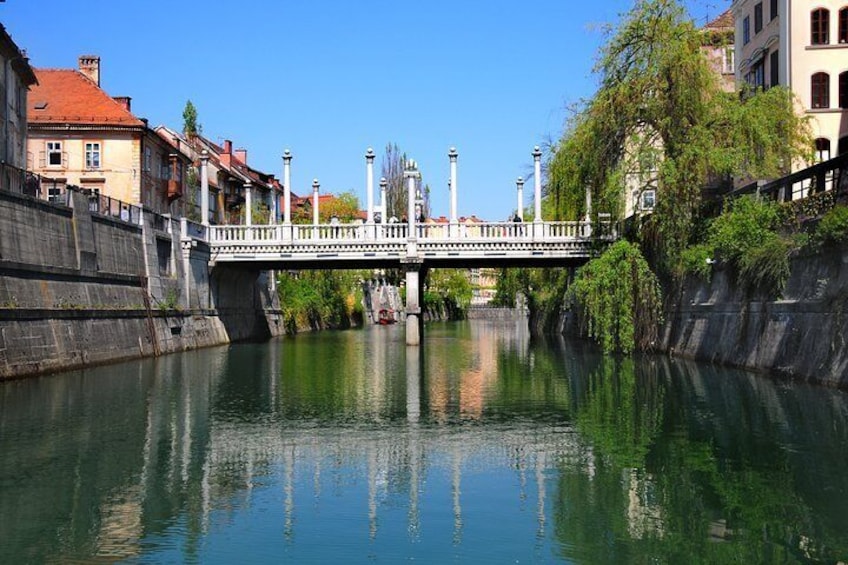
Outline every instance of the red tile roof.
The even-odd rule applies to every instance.
[[[66,69],[34,69],[39,84],[31,87],[28,97],[27,119],[30,124],[50,124],[65,123],[85,125],[126,126],[145,127],[144,123],[79,71]]]
[[[734,29],[734,20],[732,12],[729,8],[723,13],[713,20],[705,25],[703,29],[717,31],[725,31]]]

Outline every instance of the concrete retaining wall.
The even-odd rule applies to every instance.
[[[202,242],[181,240],[179,222],[146,217],[142,227],[89,213],[87,197],[75,193],[70,208],[0,191],[0,380],[138,357],[161,354],[249,339],[263,339],[282,333],[275,298],[270,291],[267,273],[257,271],[214,269],[210,276],[208,247]]]

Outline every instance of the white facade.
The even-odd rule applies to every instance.
[[[736,72],[737,81],[765,88],[776,85],[788,87],[796,94],[805,113],[813,118],[812,125],[817,144],[818,159],[824,160],[848,151],[848,0],[818,0],[811,2],[784,0],[735,0],[732,6],[736,24],[735,38],[737,67]]]

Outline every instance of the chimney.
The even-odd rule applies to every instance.
[[[100,85],[100,57],[95,55],[81,55],[78,60],[79,71],[90,79],[99,87]]]
[[[231,154],[232,152],[232,141],[227,139],[225,139],[223,143],[223,153],[226,154]]]
[[[242,148],[235,150],[235,157],[240,160],[243,164],[247,165],[247,150]]]
[[[131,112],[131,97],[125,96],[118,96],[112,98],[123,107],[127,112]]]

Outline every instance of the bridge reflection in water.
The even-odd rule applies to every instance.
[[[845,560],[848,548],[844,518],[848,501],[834,494],[848,490],[844,445],[848,423],[848,398],[837,391],[777,385],[755,375],[658,357],[619,361],[604,359],[581,344],[531,342],[524,327],[478,322],[463,324],[431,324],[424,347],[403,347],[403,332],[392,326],[201,351],[0,386],[0,516],[17,518],[0,520],[0,562],[128,559],[149,562],[265,561],[285,556],[297,560],[380,559],[565,560],[617,562],[676,558],[721,562],[734,555],[744,561]]]

